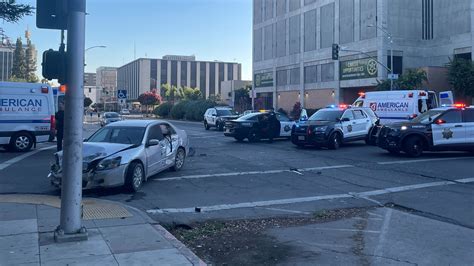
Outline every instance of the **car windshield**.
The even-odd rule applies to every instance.
[[[119,114],[117,113],[106,113],[105,116],[105,118],[118,118],[119,116]]]
[[[226,116],[235,115],[235,112],[233,110],[229,109],[217,109],[217,115],[220,116]]]
[[[411,120],[411,122],[416,123],[428,124],[429,123],[435,120],[440,114],[444,112],[444,110],[430,110]]]
[[[257,115],[258,117],[259,113],[249,113],[251,114],[244,115],[238,118],[237,121],[247,121],[251,120],[252,121],[256,121],[257,119]]]
[[[308,119],[311,121],[337,121],[337,119],[341,117],[344,111],[340,110],[319,110]]]
[[[98,131],[87,140],[87,142],[112,143],[126,144],[130,144],[139,145],[142,141],[145,131],[145,127],[104,127]]]

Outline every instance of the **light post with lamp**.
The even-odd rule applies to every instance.
[[[367,25],[367,27],[374,27],[380,30],[385,34],[386,34],[390,42],[390,50],[391,56],[390,54],[391,59],[391,63],[390,70],[391,73],[390,78],[390,89],[393,90],[393,51],[393,36],[384,28],[376,25],[370,24],[371,25]]]

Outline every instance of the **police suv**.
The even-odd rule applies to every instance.
[[[209,127],[215,127],[219,131],[223,131],[226,121],[237,119],[239,116],[229,107],[214,107],[207,109],[204,115],[204,126],[207,131],[211,128]]]
[[[298,146],[314,145],[317,146],[325,146],[330,149],[338,149],[342,143],[353,141],[364,140],[369,144],[371,133],[377,124],[379,120],[377,116],[370,108],[362,107],[354,107],[342,105],[340,106],[331,106],[321,109],[315,113],[305,122],[296,124],[292,129],[291,137],[292,143]]]
[[[392,153],[396,154],[402,151],[413,157],[421,156],[424,151],[474,151],[474,106],[467,107],[461,103],[453,105],[434,109],[428,111],[408,122],[395,123],[383,126],[379,131],[377,139],[378,146]]]
[[[0,82],[0,145],[7,149],[19,152],[25,152],[29,150],[38,142],[47,142],[53,129],[54,130],[55,119],[54,118],[55,110],[53,92],[52,88],[46,84],[41,84],[5,82]]]

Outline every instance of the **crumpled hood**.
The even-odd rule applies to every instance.
[[[119,152],[135,145],[127,144],[104,143],[83,142],[83,162],[90,162],[100,158],[104,158],[111,155]],[[60,159],[63,155],[62,151],[57,153]]]

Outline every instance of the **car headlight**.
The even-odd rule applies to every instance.
[[[96,169],[100,171],[103,170],[107,170],[119,167],[121,162],[121,157],[115,157],[117,158],[104,159],[101,161],[99,163],[96,168]]]
[[[323,132],[327,130],[328,126],[321,126],[319,127],[315,127],[314,130],[316,132]]]
[[[408,127],[406,126],[402,126],[401,129],[401,131],[404,131],[408,129]]]

